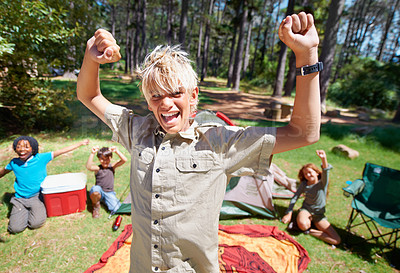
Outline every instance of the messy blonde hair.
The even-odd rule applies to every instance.
[[[172,94],[183,89],[190,95],[197,86],[198,78],[196,73],[191,66],[191,62],[187,57],[188,54],[185,51],[181,50],[179,45],[173,46],[164,46],[158,45],[151,53],[147,55],[141,66],[136,69],[138,76],[141,80],[140,88],[147,101],[154,95],[162,95],[162,93]],[[196,105],[190,109],[192,113],[196,111],[197,103]]]

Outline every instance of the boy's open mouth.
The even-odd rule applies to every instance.
[[[169,113],[161,114],[162,117],[165,122],[168,123],[176,119],[180,114],[180,112],[176,112],[174,113]]]
[[[24,160],[28,158],[30,155],[30,153],[20,153],[19,155],[20,159]]]

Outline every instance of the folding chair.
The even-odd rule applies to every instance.
[[[365,224],[371,235],[371,238],[365,238],[360,242],[374,240],[380,248],[383,254],[383,248],[396,248],[396,243],[399,237],[400,225],[400,171],[393,169],[369,163],[365,163],[362,179],[358,179],[353,182],[348,187],[343,188],[345,196],[353,196],[352,205],[352,210],[345,230],[350,233],[352,228]],[[380,230],[378,225],[388,228],[383,232]],[[378,244],[379,240],[383,241],[383,247]],[[355,219],[360,215],[357,220]]]

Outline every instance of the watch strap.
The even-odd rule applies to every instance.
[[[296,76],[304,76],[313,73],[318,72],[323,70],[323,63],[321,62],[317,62],[316,64],[312,65],[308,65],[298,68],[296,68]]]

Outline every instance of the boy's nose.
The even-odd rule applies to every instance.
[[[167,108],[171,107],[174,103],[173,102],[173,98],[169,97],[170,96],[165,96],[162,100],[161,102],[161,106]]]

